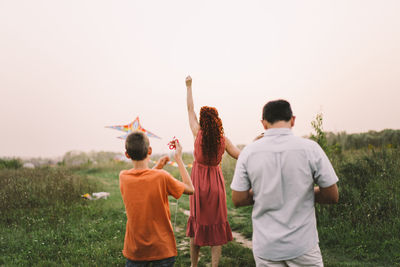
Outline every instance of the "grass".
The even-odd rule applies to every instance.
[[[178,211],[176,214],[176,200],[170,197],[170,205],[172,222],[175,227],[175,236],[177,241],[178,253],[176,264],[176,266],[190,266],[190,257],[189,238],[185,236],[188,217],[181,210],[189,210],[189,198],[187,195],[183,195],[178,202]],[[219,266],[255,266],[253,255],[251,250],[243,247],[239,244],[235,242],[230,242],[222,247],[222,254]],[[199,267],[206,266],[211,262],[211,254],[210,247],[201,247],[200,254]],[[175,213],[176,215],[176,221],[175,218]]]
[[[95,188],[95,184],[88,181],[77,175],[73,175],[71,171],[59,168],[56,169],[46,168],[40,169],[4,169],[0,170],[0,220],[6,220],[6,222],[13,222],[14,219],[18,221],[18,216],[13,215],[28,211],[41,212],[41,209],[51,209],[62,208],[68,204],[78,202],[78,198],[82,191],[86,191]]]
[[[333,254],[342,255],[349,255],[352,259],[367,263],[372,263],[376,266],[393,266],[400,265],[400,163],[400,151],[392,149],[384,149],[380,150],[366,150],[356,156],[352,154],[346,154],[344,159],[335,166],[340,180],[339,182],[340,200],[338,205],[326,207],[317,206],[317,215],[321,245]]]
[[[67,169],[62,167],[28,170],[16,168],[0,170],[0,266],[124,266],[125,260],[122,254],[126,218],[118,184],[118,174],[121,169],[130,168],[130,164],[110,162],[102,165],[89,165]],[[400,183],[400,153],[390,149],[382,151],[348,152],[334,163],[339,177],[340,203],[334,206],[317,206],[318,229],[325,266],[400,266],[400,213],[399,209]],[[228,218],[232,229],[251,239],[252,234],[251,219],[251,207],[235,209],[231,201],[231,191],[229,187],[234,170],[235,160],[224,156],[222,164],[227,193]],[[177,242],[178,252],[176,266],[190,266],[189,239],[185,237],[187,218],[181,210],[189,210],[188,196],[183,196],[178,202],[178,212],[176,213],[176,200],[170,199],[171,214]],[[251,250],[243,247],[234,241],[223,246],[220,266],[255,266]],[[106,200],[89,201],[82,199],[79,195],[101,191],[111,192],[110,197]],[[202,247],[199,266],[206,266],[212,261],[209,247]],[[179,176],[177,169],[169,166],[167,170],[177,177]],[[190,162],[191,158],[187,155],[186,162]]]
[[[125,216],[123,208],[120,204],[121,200],[118,191],[118,181],[115,174],[111,176],[94,175],[87,178],[77,174],[69,173],[63,176],[58,171],[48,170],[32,170],[32,173],[38,172],[35,176],[54,177],[65,178],[74,177],[71,181],[77,189],[66,193],[68,202],[62,200],[65,195],[55,195],[46,191],[44,185],[40,192],[41,196],[51,195],[55,198],[45,197],[40,206],[26,209],[19,207],[7,213],[0,229],[0,265],[11,266],[110,266],[121,265],[123,258],[121,252],[123,239]],[[111,190],[111,197],[107,200],[87,201],[81,198],[79,194],[96,191]],[[19,174],[19,179],[26,179],[25,171]],[[62,189],[62,184],[55,183],[54,188]],[[43,175],[47,172],[51,174],[55,173],[60,176]],[[15,203],[20,200],[19,196],[14,196]],[[19,184],[20,188],[30,188],[23,184]],[[67,186],[63,189],[71,189]]]
[[[347,151],[339,157],[335,157],[333,161],[339,180],[340,201],[338,205],[316,205],[316,211],[320,244],[325,266],[400,266],[400,151],[389,148]],[[252,232],[251,221],[251,207],[235,209],[231,201],[231,191],[229,187],[233,174],[236,160],[225,156],[221,164],[226,184],[227,196],[228,216],[232,229],[241,233],[250,239]]]
[[[17,194],[14,200],[16,204],[4,214],[0,229],[0,266],[124,266],[125,262],[122,252],[124,238],[126,219],[123,203],[120,195],[118,181],[119,168],[91,167],[87,168],[75,168],[71,171],[53,169],[20,170],[13,172],[1,170],[2,182],[6,181],[10,184],[1,190],[2,194],[9,192],[14,185],[21,191],[28,191],[30,187],[35,188],[27,195],[35,199],[37,195],[44,197],[40,203],[35,202],[30,206],[26,202],[23,194]],[[179,253],[175,266],[190,266],[189,238],[185,237],[187,218],[181,210],[189,210],[189,199],[185,194],[178,202],[178,212],[176,213],[176,200],[171,198],[171,213],[174,224],[177,243]],[[220,262],[220,266],[230,266],[237,262],[242,263],[246,266],[252,266],[252,251],[232,242],[223,247],[223,255]],[[110,197],[106,200],[88,201],[80,198],[81,193],[94,192],[93,190],[110,192]],[[76,190],[71,190],[68,196],[64,195],[57,197],[53,193],[45,195],[52,186],[60,190],[70,184],[76,185]],[[201,251],[199,266],[204,266],[212,260],[209,247],[203,247]],[[41,185],[32,187],[33,180]],[[64,184],[58,183],[64,180],[69,180]],[[37,189],[37,194],[32,192]],[[64,201],[63,197],[69,200]]]

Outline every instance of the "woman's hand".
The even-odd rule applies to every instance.
[[[255,138],[254,138],[253,142],[258,140],[264,137],[264,133],[262,133],[259,135]]]
[[[191,76],[187,76],[185,82],[186,82],[186,86],[187,88],[191,88],[192,84],[192,80]]]

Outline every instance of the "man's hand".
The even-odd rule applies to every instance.
[[[192,80],[191,76],[187,76],[185,82],[186,82],[186,86],[187,88],[191,88],[192,84]]]
[[[161,169],[166,165],[169,160],[170,160],[168,156],[167,155],[162,157],[161,157],[153,168],[154,169]]]

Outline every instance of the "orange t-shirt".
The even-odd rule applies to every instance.
[[[175,239],[170,218],[171,217],[169,208],[168,195],[172,195],[176,199],[180,198],[184,190],[184,184],[173,177],[167,172],[163,170],[150,169],[138,170],[133,169],[121,171],[119,178],[121,192],[126,211],[127,219],[123,255],[130,260],[143,261],[157,260],[176,256],[177,252]]]

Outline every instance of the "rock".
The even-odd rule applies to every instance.
[[[34,169],[35,167],[35,165],[33,163],[27,162],[23,164],[23,168]]]

